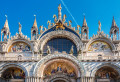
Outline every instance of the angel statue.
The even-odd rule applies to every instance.
[[[56,24],[57,20],[57,16],[55,15],[53,15],[53,18],[55,18],[54,21]]]
[[[99,24],[98,30],[100,33],[101,29],[101,22],[99,20],[98,24]]]
[[[48,19],[47,25],[48,23],[48,28],[52,27],[51,26],[51,20],[49,21]]]
[[[69,23],[69,27],[71,27],[72,20],[71,22],[71,20],[67,23]]]
[[[43,31],[43,25],[39,27],[40,31],[41,34]]]

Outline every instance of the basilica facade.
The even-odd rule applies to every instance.
[[[58,16],[54,15],[53,14],[54,22],[48,21],[48,27],[46,28],[43,26],[39,26],[39,30],[37,25],[36,16],[33,25],[31,28],[31,39],[29,38],[21,32],[22,27],[20,23],[19,24],[19,28],[18,33],[15,34],[17,35],[11,36],[7,17],[4,26],[1,30],[0,54],[0,82],[120,82],[120,46],[119,33],[119,29],[115,21],[114,17],[113,16],[112,24],[110,28],[110,33],[109,35],[104,33],[101,29],[101,24],[99,20],[98,25],[98,30],[96,35],[93,35],[90,39],[89,36],[89,28],[86,21],[85,17],[84,17],[82,26],[78,25],[76,27],[72,27],[71,23],[73,23],[70,21],[66,22],[66,15],[62,16],[61,11],[62,8],[60,4],[58,7]]]

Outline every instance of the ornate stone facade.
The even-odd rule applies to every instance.
[[[99,29],[96,35],[93,35],[89,40],[89,29],[85,18],[84,16],[83,25],[80,30],[80,27],[78,24],[75,31],[75,27],[71,27],[71,21],[67,22],[65,22],[66,18],[66,15],[64,15],[62,20],[61,8],[61,4],[58,7],[58,20],[56,15],[52,16],[55,18],[53,23],[50,21],[48,21],[48,29],[42,26],[40,26],[40,33],[39,33],[37,25],[36,16],[35,17],[34,23],[31,29],[31,40],[21,32],[21,25],[19,22],[19,33],[16,33],[16,35],[10,37],[10,32],[7,18],[5,24],[1,31],[0,53],[0,82],[24,82],[22,81],[29,82],[120,82],[120,47],[119,49],[120,42],[119,38],[116,38],[120,35],[116,33],[120,31],[119,30],[115,22],[114,17],[113,20],[112,25],[110,31],[110,38],[108,34],[107,35],[102,31],[101,30],[101,24],[99,20]],[[47,47],[44,46],[47,44]],[[74,44],[75,46],[72,45]],[[108,69],[110,70],[105,70]]]

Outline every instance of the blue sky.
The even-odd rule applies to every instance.
[[[18,23],[19,21],[22,25],[22,31],[24,35],[28,35],[29,38],[31,34],[31,28],[33,24],[34,20],[34,14],[36,14],[38,28],[41,24],[42,25],[46,27],[47,27],[47,21],[49,20],[54,21],[53,16],[54,14],[58,15],[58,11],[57,8],[60,3],[62,7],[62,14],[66,14],[67,16],[67,20],[65,21],[72,20],[72,26],[75,27],[76,27],[76,23],[75,23],[70,15],[66,9],[63,5],[60,0],[0,0],[0,29],[3,28],[6,17],[4,16],[7,15],[8,17],[8,21],[11,33],[12,36],[16,34],[17,31],[18,33]],[[63,0],[64,2],[67,6],[69,10],[72,14],[79,25],[82,26],[84,15],[83,17],[83,13],[85,13],[86,19],[89,29],[89,36],[91,37],[92,35],[97,33],[98,27],[98,22],[100,19],[101,23],[102,27],[101,27],[103,31],[107,34],[109,34],[110,29],[112,22],[113,15],[118,26],[119,28],[120,26],[120,8],[119,3],[120,5],[120,0]]]

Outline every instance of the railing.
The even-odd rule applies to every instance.
[[[108,61],[111,60],[120,60],[120,56],[84,56],[80,59],[85,60],[105,60],[103,61],[108,60]]]
[[[38,57],[36,56],[32,57],[34,56],[30,57],[23,57],[25,56],[21,57],[23,56],[11,57],[6,57],[0,56],[0,61],[38,61],[42,59],[42,58],[46,56],[40,56]],[[120,56],[79,56],[79,58],[77,59],[82,60],[86,60],[84,61],[89,60],[101,60],[103,61],[108,60],[106,61],[113,60],[120,60]],[[67,54],[65,55],[69,55],[71,54]]]
[[[0,57],[0,61],[38,61],[43,57],[21,57],[17,56],[19,57]]]

